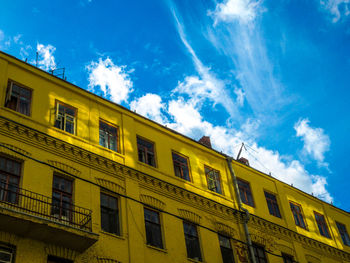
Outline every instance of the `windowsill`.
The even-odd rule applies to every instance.
[[[144,166],[148,168],[154,169],[155,171],[159,172],[158,168],[155,166],[150,165],[146,163],[142,162],[138,160],[137,163]]]
[[[123,154],[119,152],[109,149],[98,144],[95,146],[100,149],[109,153],[117,155],[121,157],[121,158],[125,158]]]
[[[296,224],[297,227],[306,231],[309,231],[307,227],[304,228],[304,227],[297,225]]]
[[[147,247],[153,249],[164,253],[168,253],[166,249],[157,247],[147,244],[146,245]]]
[[[188,261],[198,263],[202,263],[205,261],[194,260],[196,259],[187,258]]]
[[[54,129],[54,130],[66,135],[78,137],[75,132],[74,134],[72,133],[70,133],[66,131],[61,129],[54,126],[51,127]]]
[[[32,118],[30,114],[29,116],[21,113],[17,111],[16,111],[4,106],[2,106],[1,109],[2,109],[9,112],[14,114],[20,117],[25,118],[29,120],[32,120]]]
[[[117,235],[117,234],[110,233],[102,230],[99,232],[101,233],[109,236],[123,240],[125,240],[125,237]]]

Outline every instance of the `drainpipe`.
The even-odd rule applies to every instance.
[[[255,257],[254,256],[254,252],[251,239],[250,236],[247,223],[248,223],[250,217],[249,212],[249,211],[242,206],[242,202],[240,196],[237,181],[237,179],[232,166],[232,162],[233,158],[228,156],[226,158],[230,172],[230,173],[232,177],[236,198],[239,208],[239,210],[244,212],[245,213],[245,217],[243,221],[244,230],[248,245],[249,250],[250,260],[252,263],[256,263]]]

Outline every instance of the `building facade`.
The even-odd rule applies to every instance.
[[[0,262],[90,262],[94,263],[157,262],[311,262],[350,262],[350,214],[263,173],[212,149],[205,137],[200,143],[156,123],[4,53],[0,54]]]

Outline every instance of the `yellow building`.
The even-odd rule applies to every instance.
[[[74,262],[121,263],[188,262],[312,262],[350,262],[350,214],[248,166],[212,149],[206,136],[200,143],[180,134],[6,54],[0,54],[0,262]]]

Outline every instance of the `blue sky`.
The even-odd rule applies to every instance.
[[[350,166],[347,157],[350,146],[349,84],[350,80],[350,0],[241,0],[195,1],[191,0],[115,1],[82,0],[78,1],[32,1],[4,0],[0,12],[0,50],[34,64],[36,51],[39,55],[38,66],[45,70],[65,67],[68,81],[109,99],[193,138],[198,139],[204,135],[210,135],[214,149],[236,156],[242,141],[247,145],[242,154],[249,159],[252,166],[346,210],[350,210],[347,194],[350,184],[347,177]]]

